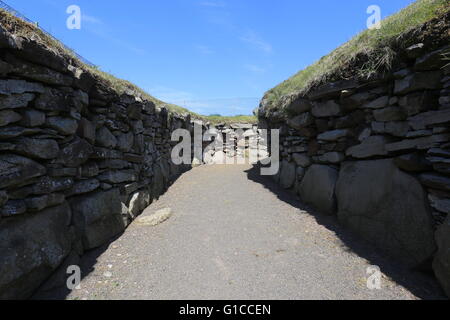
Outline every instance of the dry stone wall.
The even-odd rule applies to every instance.
[[[0,27],[0,299],[27,298],[41,285],[44,291],[65,284],[66,266],[76,264],[83,252],[100,246],[123,231],[153,200],[163,193],[170,182],[188,167],[184,165],[176,166],[170,161],[171,131],[182,127],[193,132],[191,117],[173,114],[132,92],[120,95],[106,84],[78,67],[76,62],[60,55],[32,40],[11,35]]]
[[[313,89],[306,94],[294,94],[287,98],[286,115],[266,109],[264,100],[259,110],[260,128],[281,129],[281,172],[274,178],[285,188],[295,190],[304,202],[326,214],[336,215],[342,224],[378,246],[394,257],[403,261],[411,267],[423,267],[433,262],[434,273],[450,297],[450,73],[449,57],[448,37],[439,47],[419,43],[406,49],[406,57],[390,72],[371,80],[343,80],[327,83]]]

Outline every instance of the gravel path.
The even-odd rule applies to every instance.
[[[122,236],[104,247],[88,253],[83,259],[82,265],[84,278],[79,289],[62,298],[71,299],[401,299],[440,298],[439,289],[432,278],[423,274],[407,272],[381,255],[371,246],[348,234],[338,226],[335,217],[327,217],[305,209],[292,194],[282,191],[266,177],[259,177],[255,168],[236,166],[205,166],[194,169],[181,176],[158,201],[154,202],[142,215],[147,217],[159,209],[171,208],[173,213],[170,219],[154,227],[140,225],[136,220]],[[366,285],[366,268],[371,265],[379,265],[383,273],[382,290],[369,290]]]

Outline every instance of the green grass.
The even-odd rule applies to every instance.
[[[236,116],[232,116],[226,117],[228,116],[222,116],[212,115],[210,116],[203,116],[203,119],[204,118],[212,124],[217,124],[224,123],[228,124],[237,123],[247,123],[256,124],[258,120],[257,121],[257,117],[253,116],[240,115]]]
[[[50,37],[34,25],[20,19],[8,12],[0,8],[0,24],[8,31],[18,36],[28,38],[32,38],[36,41],[46,46],[50,49],[67,58],[73,61],[76,66],[93,75],[98,80],[104,83],[120,95],[130,91],[139,96],[143,99],[154,102],[157,107],[166,107],[171,113],[184,114],[190,114],[192,118],[211,122],[212,124],[225,123],[247,122],[256,123],[256,117],[250,116],[241,116],[229,117],[213,116],[209,117],[198,114],[177,105],[164,102],[152,96],[144,90],[129,81],[118,78],[111,74],[103,71],[98,66],[94,67],[86,64],[79,60],[73,52],[61,43]]]
[[[352,63],[359,56],[364,55],[368,58],[364,65],[356,71],[355,77],[362,78],[368,78],[379,70],[383,68],[389,69],[395,56],[394,50],[392,49],[400,34],[420,25],[438,16],[448,10],[448,0],[419,0],[395,14],[383,20],[380,29],[370,30],[365,30],[346,43],[336,49],[328,55],[323,57],[317,62],[296,74],[290,78],[269,91],[265,94],[266,106],[269,109],[282,107],[280,101],[283,96],[293,93],[306,93],[314,86],[329,80],[331,76],[336,76],[343,67]]]

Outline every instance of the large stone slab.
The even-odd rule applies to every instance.
[[[38,163],[27,158],[15,155],[6,154],[4,155],[0,155],[0,188],[4,188],[15,185],[20,184],[30,179],[44,175],[46,171],[45,167],[44,167]]]
[[[418,181],[414,177],[399,170],[391,159],[381,160],[345,162],[342,166],[336,188],[336,193],[338,204],[338,218],[341,223],[387,252],[412,267],[418,266],[432,256],[435,249],[432,218],[424,190]]]
[[[281,169],[280,176],[280,184],[283,188],[287,189],[291,188],[294,184],[296,177],[296,167],[294,163],[286,161],[282,161],[280,171]]]
[[[70,208],[66,202],[59,206],[47,209],[38,213],[14,218],[2,219],[0,223],[0,299],[25,299],[30,297],[34,291],[60,264],[69,253],[71,248],[70,231],[68,225],[70,221]]]
[[[322,212],[330,215],[336,213],[335,187],[338,176],[338,171],[330,166],[322,165],[313,165],[308,168],[304,177],[300,185],[299,191],[301,199],[306,203],[313,206],[313,207]]]
[[[122,205],[120,199],[120,193],[118,188],[105,191],[100,191],[92,194],[71,198],[70,203],[73,213],[73,221],[78,233],[82,238],[84,249],[87,250],[98,247],[105,243],[110,239],[123,231],[125,227],[122,217]]]
[[[440,226],[436,232],[436,239],[438,248],[438,252],[435,256],[433,263],[433,269],[436,276],[441,285],[448,296],[450,296],[450,216],[448,216],[444,223]]]

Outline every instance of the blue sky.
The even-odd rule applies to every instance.
[[[367,6],[375,4],[381,8],[383,18],[410,4],[412,0],[241,0],[132,0],[126,1],[104,0],[3,0],[54,35],[87,59],[116,76],[131,81],[158,98],[186,107],[196,112],[207,115],[218,113],[223,115],[250,114],[266,91],[315,61],[366,28]],[[66,28],[67,7],[74,4],[80,6],[83,18],[81,30],[70,30]]]

